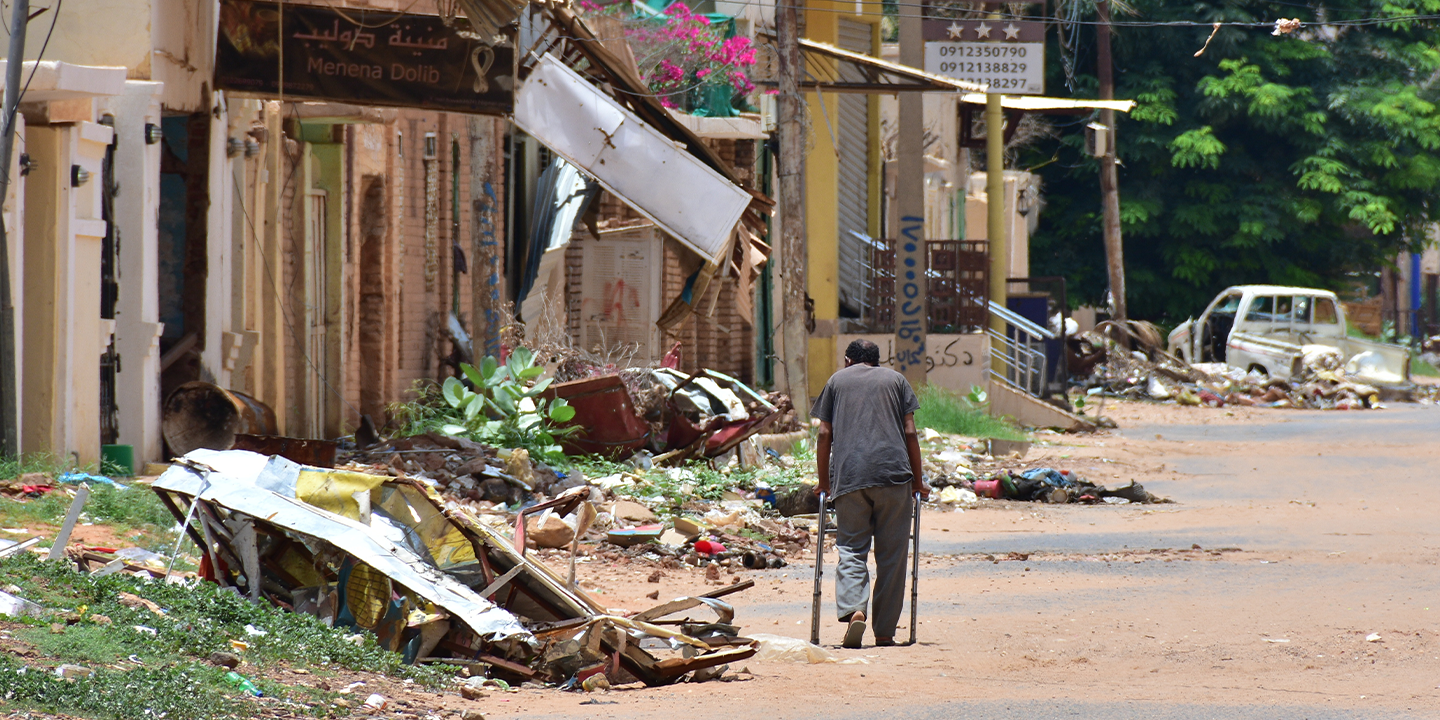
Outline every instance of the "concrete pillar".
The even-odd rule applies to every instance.
[[[27,149],[38,166],[27,184],[25,297],[27,342],[22,362],[33,371],[22,392],[22,410],[34,432],[23,439],[22,451],[48,454],[83,465],[98,466],[100,456],[99,359],[112,334],[114,324],[99,317],[102,242],[107,226],[101,218],[101,167],[105,150],[112,138],[111,128],[82,120],[71,124],[33,126],[27,130]],[[89,174],[89,180],[75,188],[71,181],[77,167]]]
[[[24,285],[25,267],[24,263],[25,225],[25,177],[21,176],[20,157],[26,152],[25,139],[25,118],[17,113],[15,123],[16,141],[9,170],[10,178],[6,193],[3,218],[8,235],[8,247],[14,327],[15,369],[16,426],[20,438],[16,447],[23,447],[26,428],[20,392],[24,385]]]
[[[229,132],[228,114],[218,92],[208,100],[219,113],[209,124],[208,211],[205,216],[206,232],[206,259],[205,313],[202,364],[214,378],[214,382],[223,387],[230,387],[231,375],[240,349],[232,332],[232,240],[234,192],[234,181],[227,151]]]
[[[838,329],[839,306],[838,275],[839,268],[838,225],[838,158],[834,140],[839,113],[838,94],[820,91],[807,92],[808,146],[804,179],[807,262],[807,293],[814,303],[815,328],[808,338],[807,375],[810,397],[818,396],[835,369],[835,336]],[[806,4],[804,38],[837,46],[839,39],[839,16],[843,3],[820,0]],[[822,64],[833,67],[833,62],[826,60]]]
[[[162,455],[159,385],[159,338],[163,328],[158,321],[158,297],[157,220],[159,205],[159,181],[161,144],[146,143],[146,125],[160,125],[160,82],[126,81],[124,95],[102,100],[102,111],[114,114],[117,139],[114,168],[119,194],[113,207],[120,240],[118,263],[120,288],[115,320],[116,344],[121,360],[116,389],[119,418],[119,443],[133,446],[137,462],[158,461]]]

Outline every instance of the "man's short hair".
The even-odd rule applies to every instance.
[[[853,362],[877,366],[880,359],[878,346],[873,342],[863,339],[856,339],[849,344],[844,355]]]

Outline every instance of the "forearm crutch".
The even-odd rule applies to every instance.
[[[814,583],[812,605],[811,644],[819,645],[820,616],[822,601],[823,557],[824,550],[826,527],[826,511],[827,493],[821,491],[819,495],[819,511],[817,515],[818,532],[815,553]]]
[[[909,644],[916,644],[917,640],[918,610],[918,575],[920,548],[920,523],[921,495],[917,491],[914,495],[912,539],[913,544],[910,610],[910,633]]]

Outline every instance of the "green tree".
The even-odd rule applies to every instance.
[[[1221,2],[1180,3],[1138,0],[1120,23],[1195,21],[1203,25],[1178,27],[1122,25],[1115,28],[1116,97],[1136,99],[1136,109],[1118,122],[1121,204],[1131,317],[1175,321],[1195,313],[1225,285],[1251,282],[1336,287],[1352,272],[1376,269],[1397,251],[1423,238],[1423,228],[1440,214],[1434,193],[1440,181],[1440,28],[1440,0],[1346,1],[1331,3]],[[1106,291],[1097,163],[1083,153],[1083,121],[1060,127],[1060,136],[1024,150],[1019,167],[1042,165],[1047,205],[1031,247],[1032,275],[1067,275],[1076,302],[1098,303]],[[1073,95],[1095,98],[1094,62],[1092,26],[1081,27]],[[1293,16],[1306,24],[1294,33],[1275,36],[1268,27],[1222,26],[1199,58],[1213,22],[1262,24]],[[1062,95],[1067,84],[1060,61],[1050,61],[1050,94]],[[1052,32],[1049,54],[1057,59],[1059,50]]]

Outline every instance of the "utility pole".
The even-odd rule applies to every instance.
[[[1126,291],[1119,204],[1116,147],[1117,136],[1114,110],[1101,109],[1101,122],[1106,128],[1107,145],[1100,161],[1100,180],[1102,196],[1103,233],[1110,290],[1113,300],[1113,312],[1112,319],[1122,323],[1127,320]],[[1100,22],[1097,26],[1097,72],[1101,100],[1114,100],[1114,87],[1111,48],[1111,11],[1109,0],[1098,0],[1096,7]]]
[[[18,434],[16,366],[17,366],[8,230],[0,219],[0,456],[17,459],[19,452]],[[3,216],[5,200],[9,188],[11,161],[13,155],[16,117],[18,108],[28,15],[28,0],[12,0],[11,32],[3,104],[3,135],[0,139],[0,216]]]
[[[992,91],[986,95],[986,149],[987,241],[989,257],[989,302],[1005,308],[1008,300],[1008,277],[1011,268],[1005,221],[1004,184],[1004,134],[1003,95]],[[996,334],[994,349],[1003,357],[1008,356],[1002,344],[1006,331],[1006,322],[997,315],[989,314],[989,325]]]
[[[992,90],[986,94],[986,151],[987,241],[989,257],[989,302],[1005,309],[1008,303],[1008,278],[1011,268],[1006,226],[1004,187],[1004,135],[1003,94]],[[988,314],[989,325],[994,334],[992,344],[993,352],[1002,358],[1010,357],[1003,344],[1007,330],[1005,321],[995,314]],[[998,21],[1001,17],[996,3],[989,18]]]
[[[895,334],[893,355],[896,369],[915,387],[927,382],[928,369],[927,336],[929,315],[927,278],[928,256],[925,228],[924,145],[924,114],[923,93],[905,92],[898,98],[896,211],[899,220],[895,251]],[[923,6],[902,6],[898,20],[900,64],[924,70]]]
[[[776,6],[775,22],[777,39],[779,84],[778,107],[779,154],[777,169],[781,234],[780,242],[783,344],[785,388],[800,419],[809,418],[808,357],[808,333],[806,327],[806,266],[807,260],[804,197],[805,141],[802,128],[802,99],[798,81],[803,70],[799,43],[798,2],[778,2]]]

